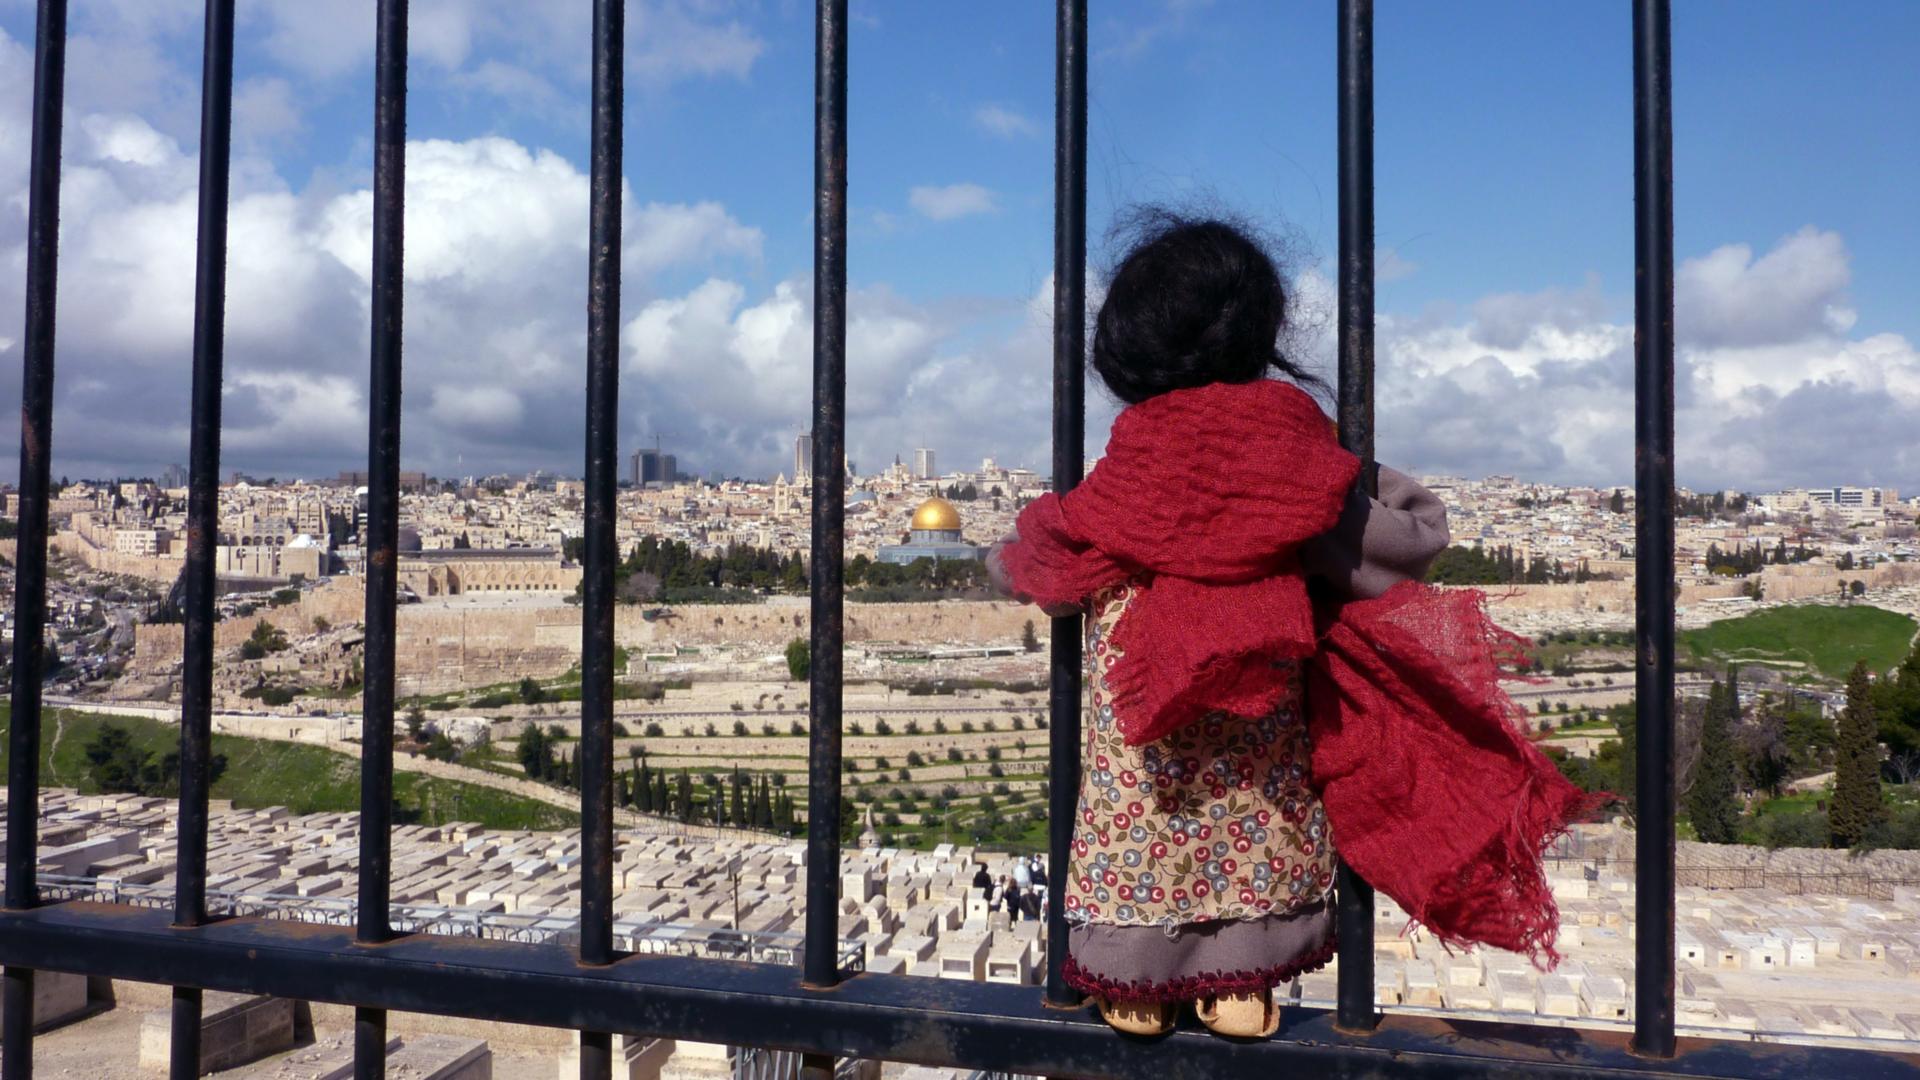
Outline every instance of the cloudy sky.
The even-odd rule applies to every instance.
[[[1632,176],[1628,5],[1383,3],[1377,23],[1380,455],[1414,470],[1604,484],[1631,480]],[[1840,18],[1810,4],[1703,2],[1677,5],[1675,39],[1680,481],[1698,487],[1874,482],[1920,491],[1920,64],[1920,4],[1853,0]],[[1051,5],[1032,0],[932,5],[855,0],[851,47],[850,447],[863,470],[930,445],[948,468],[996,458],[1046,469],[1051,276]],[[795,0],[629,0],[622,451],[659,440],[696,471],[768,477],[788,467],[810,387],[811,4]],[[405,438],[406,466],[451,476],[539,467],[577,475],[583,457],[588,3],[413,0],[407,220]],[[224,438],[226,467],[286,477],[365,467],[372,0],[240,0]],[[186,458],[201,16],[194,0],[73,0],[67,90],[54,474],[151,473]],[[1324,364],[1336,228],[1332,4],[1257,0],[1103,0],[1091,25],[1090,212],[1096,267],[1112,257],[1098,237],[1117,207],[1140,201],[1225,205],[1294,237],[1303,353]],[[17,412],[33,27],[29,0],[0,2],[0,408]],[[1113,406],[1092,392],[1089,449],[1098,452]]]

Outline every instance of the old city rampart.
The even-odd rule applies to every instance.
[[[499,680],[502,672],[540,677],[561,673],[578,662],[581,642],[580,610],[572,605],[485,606],[456,603],[403,604],[397,611],[396,673],[403,693],[432,692]],[[777,602],[764,604],[690,605],[661,610],[624,605],[616,610],[616,644],[636,651],[758,642],[774,650],[807,632],[808,610],[803,603]],[[956,602],[846,605],[846,640],[977,643],[1017,641],[1034,610],[1011,602]],[[216,650],[238,648],[262,620],[294,637],[312,633],[318,624],[342,628],[361,621],[362,603],[358,580],[341,579],[304,593],[297,603],[260,609],[250,616],[225,619],[214,628]],[[134,673],[149,676],[166,674],[178,664],[184,636],[180,625],[142,625],[136,627]]]

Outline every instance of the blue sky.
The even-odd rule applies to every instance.
[[[1632,128],[1628,4],[1382,3],[1376,19],[1382,456],[1418,469],[1608,483],[1631,475]],[[1855,0],[1838,15],[1804,3],[1685,3],[1675,12],[1676,194],[1680,285],[1682,482],[1753,487],[1869,481],[1919,487],[1920,341],[1920,64],[1920,4]],[[951,464],[1046,461],[1045,320],[1051,268],[1052,12],[1043,2],[853,4],[850,186],[855,375],[850,440],[862,466],[930,444]],[[811,238],[811,3],[633,0],[629,23],[626,445],[660,432],[694,468],[770,476],[803,421]],[[411,139],[443,141],[412,168],[437,186],[410,204],[408,461],[441,472],[538,467],[577,472],[584,227],[569,232],[585,191],[586,3],[529,8],[500,0],[414,0]],[[230,368],[228,462],[237,467],[318,474],[353,465],[364,437],[365,315],[354,221],[368,182],[372,3],[242,0],[236,150],[236,242],[263,248],[237,263],[270,269],[246,302],[287,293],[282,319],[239,328]],[[75,0],[67,181],[93,177],[107,194],[69,196],[62,367],[57,468],[148,471],[185,456],[185,347],[175,320],[130,327],[125,313],[162,310],[189,268],[199,37],[197,4],[180,0]],[[1097,4],[1091,25],[1090,228],[1096,241],[1117,206],[1139,201],[1219,204],[1296,236],[1303,311],[1324,310],[1336,232],[1332,3],[1116,0]],[[0,0],[0,254],[0,351],[17,355],[24,137],[32,6]],[[1096,398],[1092,450],[1112,409]],[[94,332],[89,301],[119,330]]]

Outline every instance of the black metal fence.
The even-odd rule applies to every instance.
[[[1338,1009],[1290,1009],[1278,1039],[1244,1044],[1185,1031],[1143,1042],[1117,1035],[1079,1006],[1060,976],[1067,941],[1056,889],[1050,915],[1046,990],[895,975],[848,974],[838,961],[843,542],[844,534],[847,0],[817,0],[810,805],[805,947],[800,965],[629,955],[614,949],[612,901],[613,511],[616,476],[623,0],[593,0],[582,753],[582,909],[576,947],[396,931],[389,902],[400,397],[407,0],[378,0],[365,684],[357,925],[347,927],[209,912],[205,868],[234,0],[206,0],[177,884],[170,913],[139,903],[101,903],[35,881],[66,0],[38,0],[23,372],[20,508],[4,908],[0,911],[0,963],[4,963],[4,1080],[32,1075],[32,999],[35,968],[173,985],[172,1076],[195,1076],[205,989],[292,997],[354,1006],[356,1074],[383,1075],[386,1010],[403,1010],[582,1030],[581,1076],[607,1078],[611,1069],[611,1032],[715,1042],[801,1054],[807,1076],[831,1078],[837,1057],[1051,1076],[1266,1077],[1284,1069],[1326,1076],[1614,1074],[1869,1077],[1920,1073],[1914,1057],[1674,1036],[1672,155],[1668,0],[1634,0],[1638,642],[1640,716],[1637,941],[1632,1037],[1563,1027],[1381,1015],[1374,1008],[1371,890],[1349,872],[1341,874]],[[1339,0],[1339,421],[1349,448],[1371,460],[1373,361],[1372,0]],[[1082,476],[1087,48],[1087,0],[1057,0],[1053,482],[1064,491]],[[1078,618],[1055,619],[1051,645],[1051,774],[1077,776],[1081,700]],[[1052,865],[1066,866],[1075,786],[1057,782],[1050,793]]]

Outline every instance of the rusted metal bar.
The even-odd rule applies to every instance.
[[[1362,481],[1372,493],[1375,484],[1373,379],[1374,375],[1373,16],[1373,0],[1340,0],[1338,5],[1339,261],[1337,412],[1341,445],[1363,461]],[[1342,861],[1337,868],[1336,913],[1338,938],[1337,1015],[1343,1029],[1360,1033],[1372,1029],[1378,1020],[1374,998],[1374,895],[1372,887]]]
[[[1668,0],[1636,0],[1633,11],[1635,148],[1635,301],[1636,615],[1637,805],[1635,917],[1635,1049],[1656,1057],[1672,1056],[1675,1046],[1675,853],[1673,744],[1675,591],[1673,242],[1670,12]]]
[[[37,11],[26,249],[27,258],[23,333],[19,517],[17,528],[9,746],[5,908],[28,909],[38,902],[36,870],[45,638],[46,584],[62,125],[67,9],[66,0],[40,0]],[[32,1071],[33,970],[11,963],[0,980],[0,1078],[28,1080]]]
[[[818,0],[816,15],[816,80],[814,206],[813,448],[811,510],[811,597],[809,718],[810,722],[805,972],[806,983],[825,989],[838,981],[838,911],[841,846],[841,753],[844,550],[847,117],[847,0]]]
[[[582,829],[580,959],[587,965],[613,962],[613,749],[614,570],[618,557],[616,527],[620,294],[624,25],[625,0],[594,0],[592,30],[592,93],[584,530],[581,690],[581,797]],[[611,1038],[606,1032],[582,1031],[579,1060],[581,1080],[605,1080],[612,1075]]]
[[[357,941],[374,946],[390,939],[390,862],[401,418],[407,47],[407,0],[379,0],[377,8],[371,309],[370,404],[367,533],[362,539],[366,580]],[[363,1080],[384,1076],[385,1014],[377,1009],[360,1008],[355,1015],[355,1072]]]
[[[1086,135],[1087,123],[1087,14],[1085,0],[1058,0],[1056,14],[1056,89],[1053,357],[1053,489],[1063,493],[1080,483],[1084,467]],[[1082,694],[1082,618],[1078,613],[1051,620],[1049,704],[1049,867],[1046,999],[1058,1007],[1078,1004],[1081,996],[1061,977],[1069,941],[1064,902],[1079,789]]]
[[[216,579],[214,561],[219,525],[218,508],[233,57],[234,0],[206,0],[204,26],[201,129],[186,554],[184,569],[179,811],[174,923],[184,928],[206,922],[206,876]],[[198,1077],[201,1052],[202,993],[192,987],[175,987],[171,999],[170,1075],[180,1080]]]
[[[612,960],[612,733],[614,630],[614,570],[618,558],[616,524],[621,227],[622,63],[624,0],[595,0],[587,349],[587,380],[581,713],[582,723],[582,897],[581,954],[583,962],[602,965]]]

